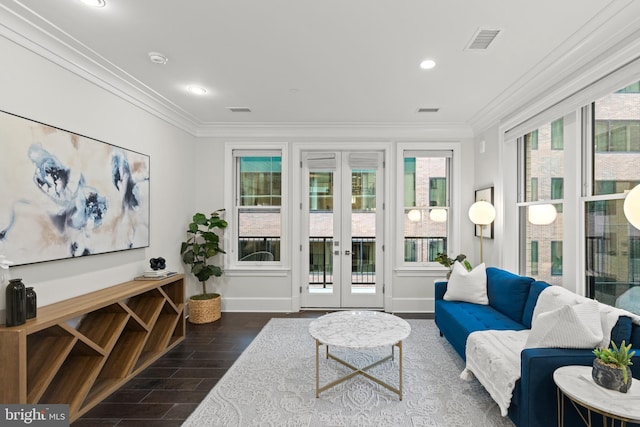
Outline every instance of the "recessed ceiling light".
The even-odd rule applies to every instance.
[[[434,60],[430,59],[425,59],[427,60],[424,60],[420,63],[420,67],[425,70],[432,69],[436,66],[436,62]]]
[[[188,86],[187,89],[190,93],[197,95],[203,95],[207,93],[207,89],[203,87],[191,85],[192,86]]]
[[[101,8],[106,6],[106,1],[104,0],[81,0],[84,4],[88,5],[88,6]]]
[[[160,53],[156,52],[149,52],[148,55],[150,60],[154,63],[163,65],[167,63],[168,59],[166,56]]]

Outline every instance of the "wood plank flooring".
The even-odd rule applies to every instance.
[[[271,318],[314,318],[327,313],[322,311],[304,311],[296,313],[223,313],[222,318],[214,323],[202,325],[195,325],[187,322],[187,336],[183,342],[82,417],[72,424],[72,427],[171,427],[180,426],[189,415],[198,405]],[[404,318],[433,318],[433,314],[398,314]]]

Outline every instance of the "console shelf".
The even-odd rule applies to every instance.
[[[0,403],[44,404],[69,403],[71,422],[75,420],[179,343],[185,338],[184,291],[184,275],[176,275],[159,280],[131,281],[39,308],[37,317],[20,326],[10,327],[0,326]]]

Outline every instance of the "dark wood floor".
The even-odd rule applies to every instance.
[[[187,336],[183,342],[82,417],[71,425],[73,427],[104,427],[108,426],[129,427],[168,427],[179,426],[198,405],[271,318],[314,318],[326,313],[319,311],[304,311],[297,313],[224,313],[221,319],[211,324],[199,325],[187,323]],[[405,318],[432,318],[431,314],[400,314]]]

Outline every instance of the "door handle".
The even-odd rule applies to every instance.
[[[345,250],[345,255],[349,255],[352,253],[348,250]]]

